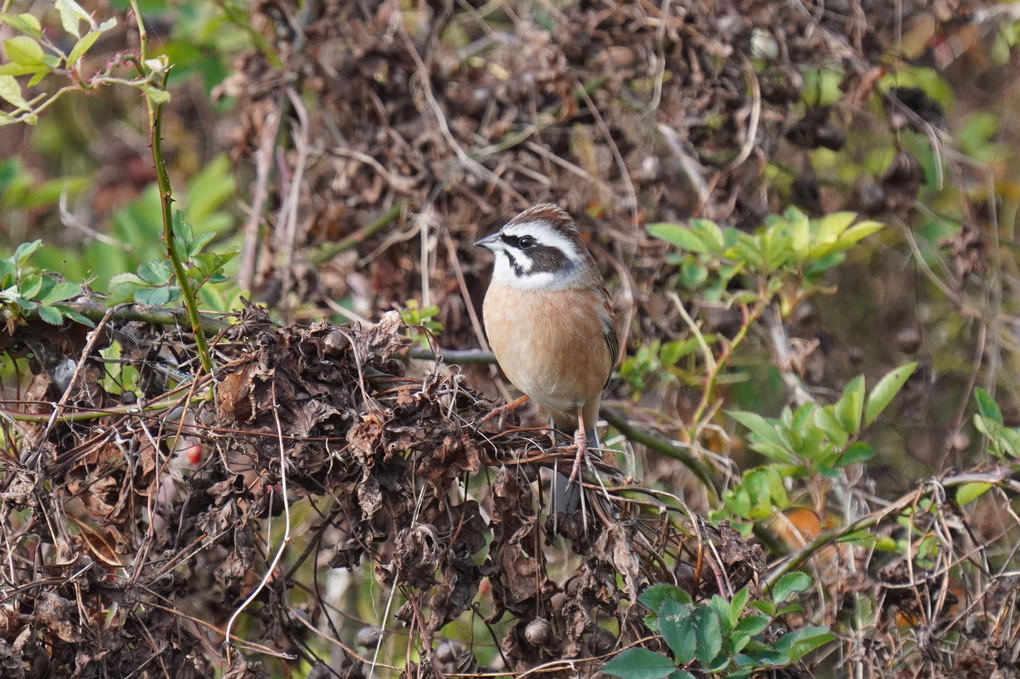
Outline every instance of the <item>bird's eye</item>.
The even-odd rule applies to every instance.
[[[519,246],[524,249],[530,248],[534,246],[536,242],[534,237],[527,235],[520,237]]]

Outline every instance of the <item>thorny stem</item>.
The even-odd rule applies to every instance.
[[[212,373],[213,365],[207,341],[199,313],[195,294],[174,241],[173,222],[171,206],[173,201],[171,188],[162,145],[161,130],[162,118],[161,114],[163,102],[153,98],[149,91],[144,91],[149,114],[150,146],[157,175],[165,245],[174,270],[195,339],[199,355],[203,368],[208,374]],[[131,6],[138,28],[140,43],[140,64],[145,65],[147,50],[147,34],[137,0],[131,0]],[[169,70],[165,69],[153,86],[160,92],[165,92]]]

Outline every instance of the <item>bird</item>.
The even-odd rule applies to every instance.
[[[619,349],[614,316],[605,282],[572,217],[557,205],[545,203],[526,208],[498,231],[474,243],[494,253],[493,275],[483,302],[484,328],[496,360],[509,382],[549,413],[555,428],[568,433],[573,431],[577,454],[566,486],[569,490],[590,447],[598,448],[597,422],[602,395],[617,361]],[[567,512],[576,511],[582,492],[567,492],[562,502]],[[555,497],[564,493],[562,478],[558,476]]]

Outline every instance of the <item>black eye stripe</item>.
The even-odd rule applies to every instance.
[[[535,245],[535,238],[529,235],[519,236],[505,234],[501,234],[501,240],[509,246],[519,249],[526,249]]]

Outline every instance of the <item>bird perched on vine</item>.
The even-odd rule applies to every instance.
[[[596,426],[602,394],[618,357],[618,340],[606,285],[571,216],[554,204],[538,204],[522,212],[495,233],[475,242],[495,254],[492,280],[483,303],[485,331],[498,363],[510,382],[548,412],[556,428],[573,434],[577,453],[567,485],[573,484],[589,448],[600,447]],[[576,510],[582,493],[568,488],[561,507],[568,512]]]

